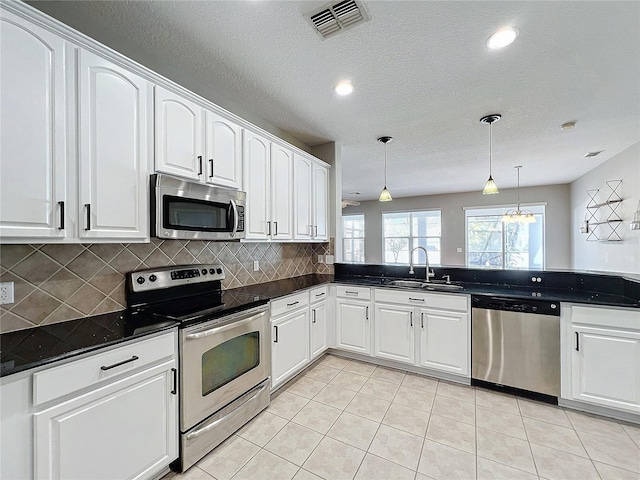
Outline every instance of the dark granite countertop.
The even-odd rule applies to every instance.
[[[168,318],[126,311],[112,313],[7,333],[0,335],[0,376],[5,376],[139,337],[179,326]],[[428,291],[525,299],[531,299],[599,305],[640,308],[640,299],[612,293],[606,289],[590,290],[582,283],[571,288],[530,287],[517,284],[468,282],[451,282],[461,285],[462,289],[450,290],[432,284]],[[331,282],[374,287],[395,288],[384,284],[394,279],[421,279],[419,275],[410,277],[353,275],[341,273],[336,275],[320,275],[312,274],[232,289],[224,292],[226,308],[219,315],[231,313],[266,303],[270,300]],[[638,293],[634,285],[632,293]]]
[[[0,335],[0,377],[37,367],[136,338],[177,327],[178,323],[170,320],[144,315],[129,314],[126,310],[105,314],[6,333]]]

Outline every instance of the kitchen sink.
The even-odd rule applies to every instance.
[[[406,288],[427,289],[431,290],[440,289],[450,289],[454,290],[463,288],[462,286],[449,283],[445,283],[444,281],[429,281],[431,282],[408,280],[393,280],[386,283],[385,285],[389,286],[393,286]]]
[[[408,288],[422,288],[428,285],[427,282],[408,280],[394,280],[386,283],[385,285],[390,286],[394,286]]]

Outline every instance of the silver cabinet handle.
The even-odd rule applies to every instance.
[[[356,296],[360,293],[356,291],[345,291],[345,294],[350,295],[356,295]]]
[[[202,156],[198,156],[199,166],[199,170],[198,175],[202,175],[203,171],[203,164],[202,162],[203,158]]]
[[[57,228],[60,230],[64,230],[65,228],[65,202],[63,201],[59,201],[58,204],[60,208],[60,226]]]
[[[409,297],[410,302],[411,301],[415,301],[424,302],[425,300],[426,299],[415,298]]]
[[[316,293],[316,297],[320,297],[325,295],[324,291],[323,293],[317,294]]]
[[[107,366],[101,366],[101,370],[106,371],[128,363],[133,362],[139,359],[139,357],[134,355],[129,359]]]
[[[278,234],[278,222],[276,221],[274,221],[275,231],[275,236],[279,235]]]
[[[214,171],[214,163],[213,159],[209,159],[210,167],[210,169],[209,178],[213,178],[214,174],[213,169]]]
[[[278,326],[274,326],[275,330],[275,336],[274,343],[278,343]]]
[[[312,323],[316,323],[316,310],[314,309],[312,310],[313,316]]]
[[[421,328],[424,329],[424,314],[422,311],[421,316]]]
[[[576,345],[575,350],[577,351],[581,350],[579,348],[579,332],[575,332],[576,341]]]
[[[268,232],[268,236],[271,236],[271,222],[269,221],[267,221]]]
[[[314,226],[315,232],[314,237],[317,237],[318,235],[318,227],[316,226]]]
[[[300,303],[299,301],[294,301],[296,302],[288,303],[287,302],[287,307],[290,307],[296,305]]]
[[[368,320],[369,320],[369,306],[364,307],[366,308],[365,313],[365,319]]]
[[[413,327],[413,312],[410,312],[410,326]]]

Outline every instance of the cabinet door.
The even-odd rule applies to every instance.
[[[593,327],[574,327],[572,329],[572,399],[579,400],[633,412],[640,413],[640,332],[615,330]]]
[[[240,189],[242,181],[241,174],[242,169],[241,146],[241,127],[213,112],[207,110],[205,114],[206,128],[206,182],[226,187]]]
[[[328,170],[324,167],[317,165],[313,165],[313,208],[314,240],[328,240]]]
[[[275,388],[306,366],[309,360],[309,310],[307,308],[272,320],[272,388]]]
[[[80,148],[79,163],[79,237],[85,239],[148,239],[148,181],[150,157],[149,146],[150,136],[149,121],[150,107],[149,99],[151,84],[144,79],[95,54],[81,49],[79,63],[79,135]]]
[[[369,311],[369,302],[360,302],[344,299],[336,299],[336,347],[346,350],[360,353],[371,354],[371,331]]]
[[[294,158],[294,239],[299,240],[310,240],[314,232],[312,216],[312,184],[313,166],[312,161],[295,153]]]
[[[67,201],[65,176],[67,172],[65,94],[65,43],[61,38],[10,13],[2,11],[0,21],[0,143],[2,159],[2,174],[0,178],[0,236],[4,238],[64,238],[66,234],[62,227],[63,202]]]
[[[311,330],[310,334],[311,356],[311,360],[321,355],[327,348],[327,311],[326,302],[321,302],[311,306]]]
[[[420,366],[445,372],[468,376],[469,372],[469,317],[467,313],[420,309],[420,317],[416,322],[416,327],[419,320],[420,334]]]
[[[203,118],[203,109],[194,103],[161,87],[155,86],[155,145],[156,171],[198,180],[202,178],[204,165]]]
[[[268,140],[248,130],[244,130],[243,162],[244,180],[243,184],[247,192],[245,218],[246,239],[269,239],[269,217],[270,207],[269,170],[270,144]]]
[[[174,388],[172,370],[176,363],[172,360],[42,411],[34,415],[35,461],[35,479],[134,479],[151,478],[177,457],[177,396],[170,391]]]
[[[289,240],[293,238],[292,218],[293,190],[293,176],[292,172],[293,162],[293,155],[291,151],[277,144],[271,143],[271,180],[270,184],[271,206],[271,212],[270,216],[271,224],[271,238],[274,240]]]
[[[375,326],[374,335],[374,355],[377,357],[413,364],[415,363],[414,318],[415,312],[413,307],[408,307],[399,305],[383,304],[376,304],[374,322]]]

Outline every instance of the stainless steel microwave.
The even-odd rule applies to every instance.
[[[161,238],[170,239],[217,240],[235,240],[245,238],[245,215],[246,193],[231,189],[215,187],[161,174],[151,175],[151,235]]]

